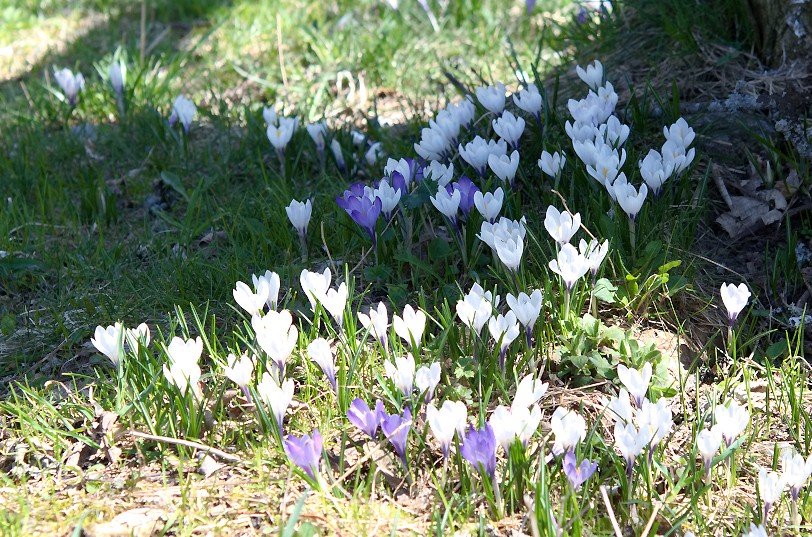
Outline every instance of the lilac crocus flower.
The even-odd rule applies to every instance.
[[[371,239],[374,247],[377,243],[375,229],[377,221],[381,214],[382,206],[381,200],[377,197],[374,201],[365,196],[361,196],[347,195],[348,191],[341,197],[336,197],[337,204],[343,208],[355,222],[367,232]]]
[[[318,429],[315,429],[311,436],[305,434],[300,438],[293,435],[288,435],[284,443],[284,449],[289,458],[301,468],[312,480],[316,480],[315,473],[318,468],[322,453],[322,439]]]
[[[469,428],[463,439],[463,444],[460,448],[460,452],[465,459],[467,461],[480,472],[484,471],[490,478],[494,477],[496,465],[496,449],[497,443],[493,429],[488,422],[481,430],[474,429],[473,425],[469,425]]]
[[[461,197],[459,208],[462,213],[463,218],[467,218],[468,213],[474,205],[474,199],[475,193],[480,191],[478,187],[466,176],[462,176],[459,180],[446,187],[450,194],[455,190],[460,191]]]
[[[408,468],[408,461],[406,457],[406,451],[407,439],[412,423],[412,417],[410,409],[407,407],[404,411],[403,416],[395,414],[389,415],[384,413],[381,423],[381,428],[385,435],[390,441],[404,464],[404,468]]]
[[[573,451],[568,451],[564,458],[563,465],[563,469],[573,488],[577,489],[596,472],[598,466],[596,462],[592,462],[587,459],[583,460],[579,466],[577,463],[576,457]]]
[[[386,416],[382,402],[378,400],[374,411],[370,410],[366,402],[356,397],[352,402],[347,413],[349,421],[355,425],[371,438],[375,438],[377,434],[377,430],[383,417]]]

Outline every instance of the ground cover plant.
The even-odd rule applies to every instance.
[[[0,263],[3,398],[0,402],[0,529],[6,534],[280,534],[793,535],[808,532],[808,478],[812,473],[803,312],[790,307],[802,279],[796,274],[755,282],[720,261],[718,274],[708,274],[707,230],[729,229],[707,223],[719,200],[737,207],[714,170],[712,143],[700,144],[702,118],[684,117],[679,84],[636,91],[608,56],[576,58],[596,36],[610,42],[635,4],[514,5],[498,16],[499,3],[284,4],[273,17],[252,6],[142,5],[139,33],[128,27],[139,9],[99,4],[80,7],[132,36],[113,48],[100,25],[86,45],[3,90],[9,105],[2,115]],[[772,160],[754,172],[763,184],[808,188],[808,169],[793,148],[762,137],[759,146]],[[244,47],[243,38],[270,28],[276,48],[272,68]],[[798,236],[788,231],[783,256],[796,259]],[[768,309],[783,284],[784,311]],[[378,30],[358,36],[359,21],[374,22]],[[160,21],[182,20],[162,37]],[[800,222],[787,212],[780,220],[788,229]],[[453,41],[472,41],[466,56]],[[217,22],[193,29],[200,16]]]

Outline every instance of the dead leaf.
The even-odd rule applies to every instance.
[[[162,528],[163,522],[167,517],[165,511],[159,509],[149,508],[136,508],[121,513],[108,522],[104,523],[98,524],[86,530],[86,534],[90,537],[148,537]]]
[[[198,468],[198,472],[207,478],[224,467],[225,465],[217,462],[216,460],[207,454],[202,459]]]

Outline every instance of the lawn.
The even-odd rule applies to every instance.
[[[808,159],[762,112],[740,104],[784,81],[757,68],[747,16],[738,2],[703,3],[703,21],[686,2],[500,2],[492,0],[373,2],[33,1],[0,1],[0,201],[0,535],[424,535],[795,535],[810,532],[807,481],[812,471],[806,319],[810,173]]]

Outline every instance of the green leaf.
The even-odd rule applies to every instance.
[[[452,250],[448,242],[440,238],[435,238],[428,244],[428,256],[431,261],[444,260],[452,254]]]
[[[611,304],[616,302],[616,298],[617,286],[613,285],[607,278],[601,278],[595,282],[594,289],[594,297],[602,302]]]
[[[189,202],[190,198],[185,189],[180,178],[175,174],[167,171],[163,171],[160,175],[162,181],[168,186],[174,190],[183,197],[186,202]]]

